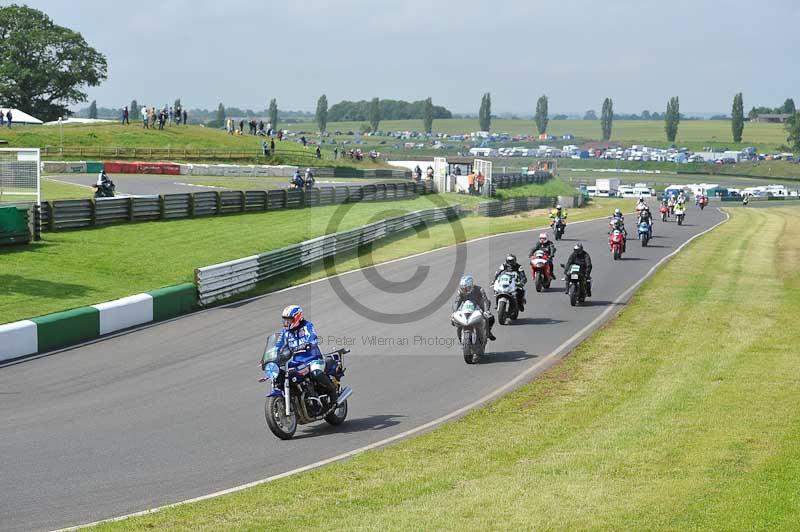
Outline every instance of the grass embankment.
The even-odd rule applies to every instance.
[[[344,230],[405,212],[439,206],[441,202],[471,205],[479,199],[463,195],[449,194],[438,196],[440,202],[426,196],[410,201],[352,204],[336,228],[329,227],[330,220],[341,206],[158,222],[130,224],[87,230],[43,233],[43,241],[26,246],[0,249],[0,324],[85,305],[97,303],[172,284],[191,281],[195,268],[247,256],[292,244],[337,230]],[[454,237],[449,225],[441,224],[429,229],[429,238],[398,238],[377,246],[371,260],[378,262],[454,243]],[[532,227],[544,222],[543,212],[535,216],[530,213],[502,218],[466,218],[462,222],[467,238]],[[258,287],[260,292],[325,276],[325,269],[320,266],[301,270]],[[602,215],[611,210],[617,203],[596,202],[592,208],[571,211],[570,220]],[[338,271],[359,267],[359,259],[342,257],[337,262]]]
[[[800,476],[800,375],[796,358],[795,318],[800,312],[800,243],[794,236],[800,228],[800,212],[790,209],[736,210],[731,221],[698,240],[648,281],[623,312],[542,377],[494,403],[426,435],[340,463],[238,493],[100,527],[104,530],[350,530],[597,529],[620,530],[795,530],[800,519],[797,480]]]
[[[0,139],[8,141],[8,147],[29,147],[100,148],[169,148],[177,151],[171,159],[181,161],[181,150],[218,150],[253,151],[253,160],[236,160],[241,163],[295,164],[300,165],[356,167],[364,169],[386,167],[385,165],[372,163],[368,158],[361,162],[340,158],[334,160],[333,153],[334,145],[322,145],[322,159],[314,159],[314,146],[303,147],[299,142],[299,137],[290,137],[282,141],[275,139],[276,155],[268,160],[260,156],[265,137],[246,135],[229,135],[223,130],[192,125],[166,127],[161,131],[154,129],[143,129],[140,123],[132,122],[129,126],[117,123],[105,124],[82,124],[59,126],[16,126],[0,130]],[[48,158],[61,160],[66,157],[57,155]],[[81,158],[92,160],[97,158],[88,155]],[[307,134],[308,141],[318,139]]]
[[[510,188],[501,189],[497,189],[495,195],[496,199],[501,200],[513,198],[537,196],[551,197],[558,196],[571,196],[579,194],[575,187],[560,179],[556,178],[541,184],[532,184]]]

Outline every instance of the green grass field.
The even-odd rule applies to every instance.
[[[554,178],[543,184],[532,184],[510,188],[496,190],[495,198],[499,200],[520,197],[542,196],[546,197],[563,196],[569,196],[577,194],[576,188],[560,178]]]
[[[43,233],[43,241],[27,246],[0,248],[0,324],[80,306],[102,302],[172,284],[192,281],[195,268],[247,256],[292,244],[330,232],[329,222],[339,206],[308,209],[121,225],[88,230]],[[338,226],[338,231],[356,227],[375,219],[390,217],[405,212],[438,206],[442,203],[475,205],[480,199],[455,193],[406,201],[354,204]],[[446,223],[430,228],[428,238],[396,239],[376,246],[371,259],[380,262],[421,250],[433,249],[453,243],[453,232]],[[467,217],[461,222],[468,238],[542,225],[545,219],[543,212],[500,218]],[[324,276],[325,270],[321,267],[302,269],[258,287],[258,293]],[[570,220],[607,215],[618,203],[611,199],[610,203],[598,201],[590,208],[572,211]],[[340,271],[358,267],[359,261],[342,257],[336,263]],[[618,204],[630,207],[630,200]]]
[[[102,530],[531,530],[796,530],[800,517],[797,483],[800,476],[800,384],[794,328],[800,308],[800,244],[794,236],[800,228],[800,211],[793,209],[736,209],[728,223],[698,240],[649,280],[614,322],[601,329],[542,377],[490,405],[427,434],[323,468],[230,495],[98,527]]]
[[[742,144],[733,143],[730,121],[692,120],[680,122],[676,145],[699,149],[703,146],[727,146],[731,149],[748,146],[757,146],[767,150],[773,150],[786,143],[787,136],[782,124],[745,123]],[[611,140],[627,144],[647,144],[653,146],[667,146],[663,121],[646,121],[616,120],[613,125]],[[600,121],[568,120],[550,120],[547,133],[558,136],[571,134],[581,139],[601,139]],[[539,135],[534,120],[493,119],[491,126],[492,132],[504,132],[514,135]],[[450,119],[448,120],[435,120],[433,124],[434,133],[461,134],[479,131],[478,119]],[[403,120],[401,121],[382,121],[378,128],[383,131],[423,131],[422,120]],[[337,122],[328,124],[328,131],[358,131],[362,122]],[[291,129],[307,129],[308,125],[296,124]]]

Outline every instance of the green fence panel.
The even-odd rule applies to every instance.
[[[91,161],[91,162],[87,161],[86,165],[87,169],[87,173],[92,173],[99,174],[104,168],[104,163],[102,162]]]
[[[30,321],[37,323],[39,352],[44,352],[76,344],[99,337],[100,325],[99,311],[92,307],[83,307],[75,309],[34,318]]]
[[[197,293],[195,284],[191,283],[170,286],[147,292],[147,293],[153,297],[153,317],[154,321],[159,321],[179,316],[193,311],[197,305]]]

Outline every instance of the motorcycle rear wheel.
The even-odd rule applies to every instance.
[[[285,398],[282,396],[271,396],[266,398],[265,407],[265,416],[268,427],[275,436],[283,440],[289,440],[293,438],[297,428],[297,417],[293,411],[287,418],[285,411]]]
[[[325,421],[331,425],[335,426],[340,425],[345,421],[348,411],[348,407],[347,400],[345,400],[335,409],[324,417]]]

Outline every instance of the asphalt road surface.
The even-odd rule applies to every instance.
[[[74,349],[0,368],[0,493],[0,528],[6,531],[52,529],[113,517],[199,496],[277,474],[383,440],[446,415],[498,389],[535,364],[610,308],[620,308],[619,297],[684,241],[725,218],[716,208],[701,212],[691,206],[684,226],[657,222],[651,247],[643,248],[632,238],[623,261],[613,262],[608,251],[605,220],[570,225],[556,257],[563,263],[574,243],[580,239],[594,258],[594,295],[585,306],[571,308],[560,281],[547,293],[528,292],[529,306],[514,325],[494,327],[499,341],[489,344],[490,353],[480,365],[465,365],[449,321],[451,300],[460,272],[456,267],[457,248],[449,248],[339,277],[342,287],[371,312],[410,313],[411,318],[378,320],[367,311],[363,317],[342,302],[341,291],[328,280],[181,318]],[[277,440],[265,426],[263,406],[267,385],[258,383],[260,356],[266,334],[280,326],[280,310],[289,303],[301,303],[327,346],[348,345],[346,384],[354,387],[348,420],[336,429],[323,422],[299,428],[294,441]],[[526,258],[537,231],[484,239],[464,246],[466,270],[488,289],[493,272],[509,251]],[[424,281],[410,292],[402,293],[419,276],[418,267],[430,268]]]

